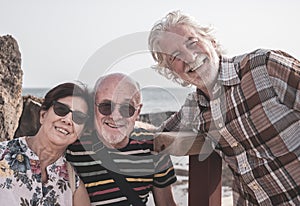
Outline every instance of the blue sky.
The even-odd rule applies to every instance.
[[[0,0],[0,35],[10,34],[17,40],[22,54],[22,68],[24,72],[23,87],[51,87],[59,83],[78,79],[92,85],[97,76],[107,72],[118,71],[128,73],[137,78],[142,85],[175,86],[148,68],[154,63],[148,52],[133,49],[119,54],[110,51],[106,54],[118,55],[111,63],[107,58],[99,60],[97,54],[103,58],[99,51],[107,53],[105,49],[114,44],[114,49],[118,48],[117,44],[119,40],[125,40],[129,39],[131,44],[125,46],[130,47],[135,44],[143,44],[140,48],[147,48],[147,42],[142,40],[154,23],[170,11],[179,9],[195,17],[202,24],[216,26],[216,35],[227,52],[229,56],[248,52],[258,48],[281,49],[300,59],[299,36],[300,3],[295,0],[267,0],[263,1],[257,0],[232,0],[222,1],[212,0],[208,1],[196,0],[184,1],[180,0],[164,1],[159,0],[145,1],[138,0],[124,1],[111,0],[107,1],[101,0],[46,0],[42,1],[34,0],[19,1],[15,0]],[[89,79],[85,79],[85,73],[88,73],[87,65],[96,63],[100,73],[90,75]],[[137,40],[129,38],[138,34],[142,38]],[[97,63],[92,61],[97,58]]]

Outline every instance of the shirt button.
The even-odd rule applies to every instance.
[[[232,145],[232,147],[237,147],[238,145],[237,141],[236,143],[235,141]]]
[[[221,128],[223,125],[223,123],[220,123],[217,125]]]
[[[256,184],[254,184],[253,187],[254,190],[258,190],[258,185]]]

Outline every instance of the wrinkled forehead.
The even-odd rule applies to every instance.
[[[167,30],[168,31],[163,31],[158,34],[157,43],[157,51],[163,53],[168,54],[172,54],[173,51],[179,47],[183,45],[192,37],[196,37],[198,36],[194,29],[186,26],[184,25],[178,25],[180,26],[173,27]]]

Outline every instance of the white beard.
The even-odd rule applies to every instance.
[[[105,142],[106,142],[111,145],[116,145],[120,143],[126,138],[126,134],[121,133],[121,130],[119,133],[115,134],[111,134],[111,133],[104,130],[102,130],[102,135],[101,135]]]

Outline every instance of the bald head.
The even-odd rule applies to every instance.
[[[139,82],[137,82],[129,76],[125,74],[119,73],[112,73],[114,74],[110,74],[103,76],[101,76],[97,81],[94,88],[95,96],[97,100],[97,96],[103,92],[103,90],[108,90],[116,95],[120,95],[120,91],[121,92],[125,90],[129,91],[136,102],[138,105],[141,101],[140,87],[138,83]]]
[[[95,94],[95,127],[99,137],[105,145],[109,147],[120,148],[126,146],[129,140],[130,133],[132,132],[134,128],[135,122],[139,116],[142,107],[141,100],[141,96],[139,87],[138,83],[128,76],[124,74],[119,73],[116,73],[103,76],[96,82],[94,90]]]

